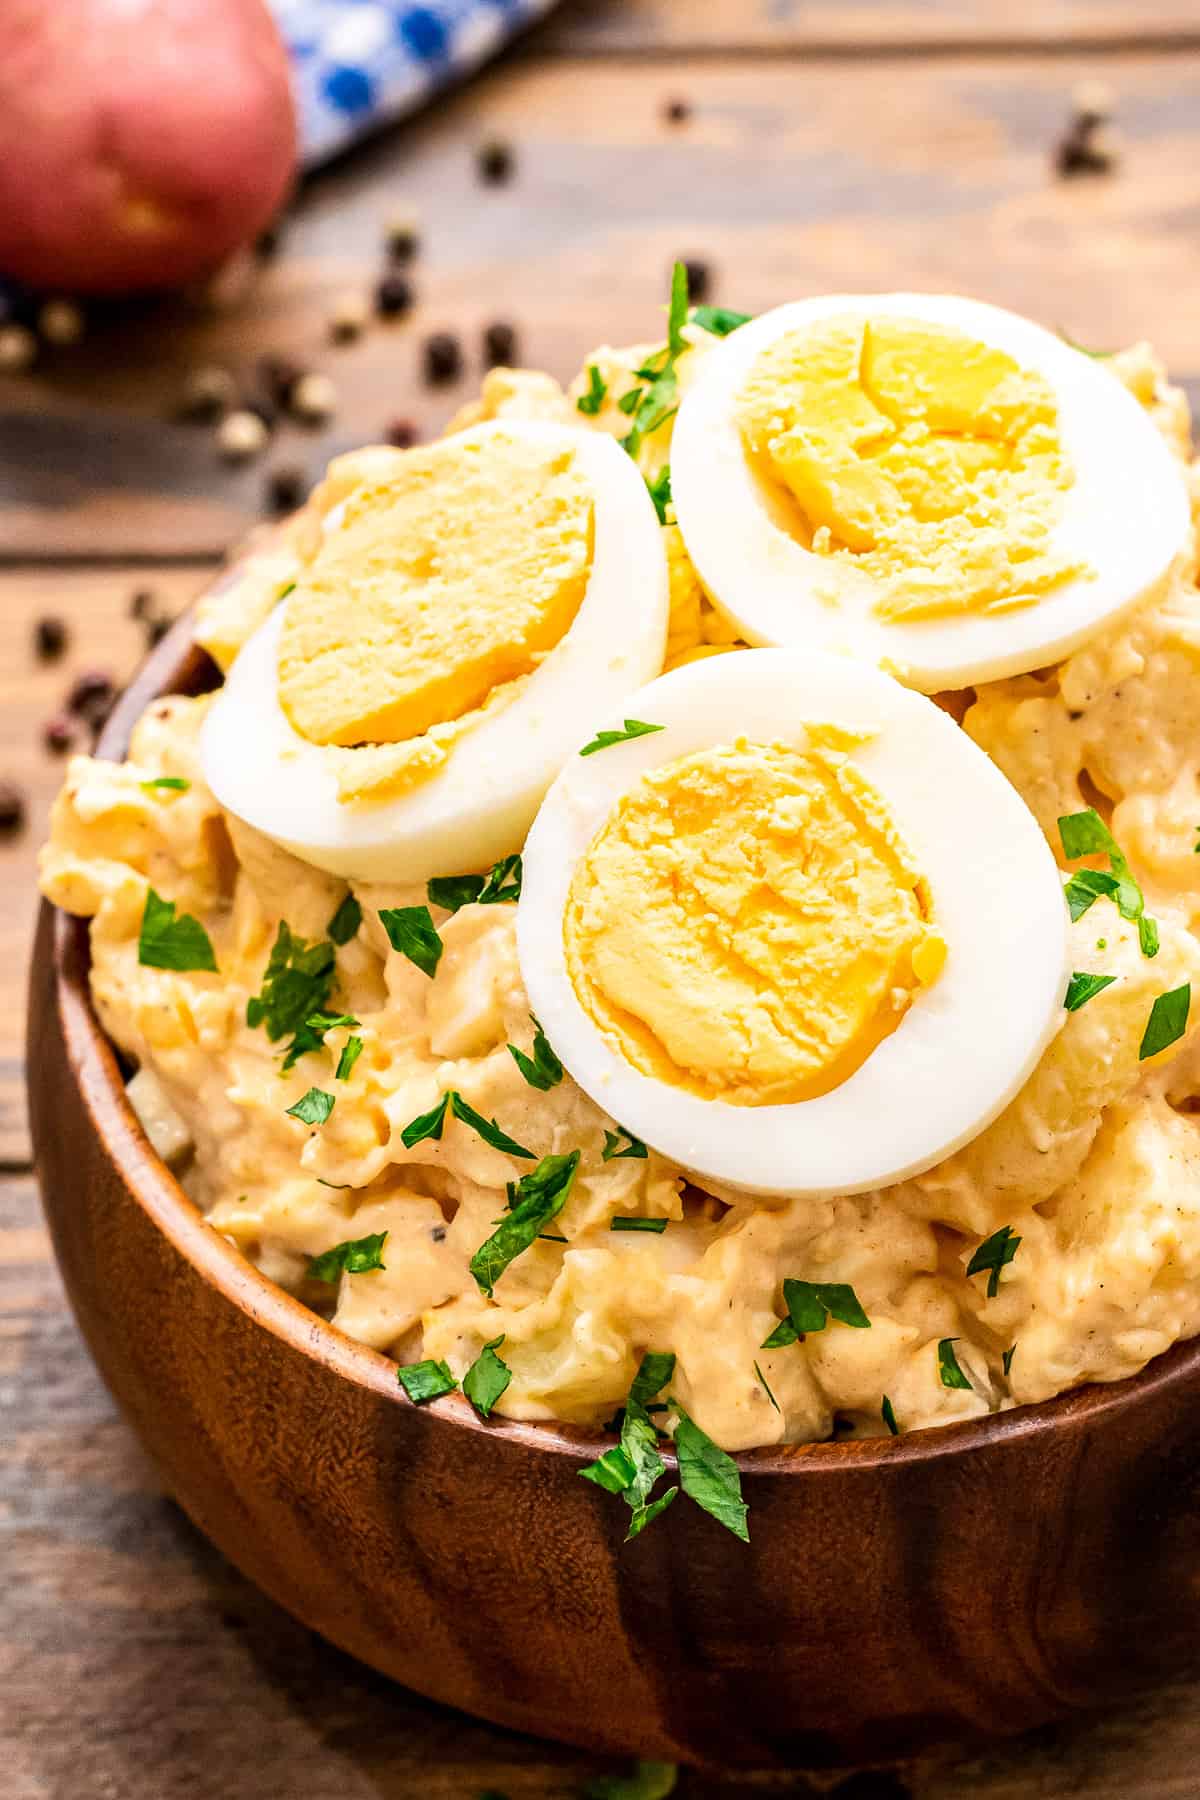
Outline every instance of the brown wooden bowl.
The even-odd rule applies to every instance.
[[[886,1440],[764,1450],[740,1456],[753,1540],[746,1548],[697,1508],[682,1505],[627,1547],[622,1502],[577,1477],[597,1447],[569,1429],[479,1420],[460,1396],[418,1410],[405,1399],[389,1359],[348,1339],[265,1279],[204,1221],[151,1149],[124,1097],[120,1068],[89,1004],[87,927],[43,907],[34,960],[29,1038],[32,1125],[45,1204],[73,1308],[101,1371],[179,1504],[237,1566],[306,1624],[384,1673],[429,1696],[523,1731],[657,1759],[814,1766],[889,1760],[938,1743],[1019,1730],[1200,1659],[1200,1341],[1174,1349],[1134,1379],[996,1417]],[[140,710],[163,691],[200,691],[216,678],[182,622],[157,650],[104,733],[101,753],[119,758]]]

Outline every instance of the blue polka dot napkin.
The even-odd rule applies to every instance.
[[[464,77],[500,48],[519,29],[548,10],[555,0],[429,0],[426,5],[404,0],[270,0],[292,59],[300,123],[302,160],[310,167],[374,128],[410,113],[439,89]]]

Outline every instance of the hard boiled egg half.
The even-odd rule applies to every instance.
[[[388,460],[326,516],[319,546],[291,591],[238,656],[204,726],[202,750],[206,779],[221,805],[312,865],[349,878],[414,882],[483,868],[520,846],[545,790],[578,741],[581,709],[606,711],[662,668],[667,628],[667,568],[656,512],[637,467],[610,437],[553,423],[514,420],[484,424]]]
[[[896,1182],[936,1163],[984,1129],[1025,1082],[1063,1015],[1067,919],[1056,863],[1033,817],[1000,771],[933,702],[861,663],[813,651],[757,650],[680,667],[631,697],[590,749],[569,759],[543,803],[526,845],[517,945],[532,1009],[571,1076],[618,1123],[698,1177],[756,1193],[811,1195],[859,1192]]]
[[[853,654],[889,668],[908,684],[929,693],[1025,672],[1060,659],[1102,626],[1159,589],[1188,532],[1188,507],[1181,474],[1151,419],[1105,366],[1030,321],[995,307],[950,295],[831,295],[784,305],[739,328],[703,360],[678,412],[671,453],[673,503],[688,553],[712,601],[753,645],[801,645]]]

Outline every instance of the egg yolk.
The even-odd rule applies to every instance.
[[[873,610],[893,622],[1028,606],[1082,569],[1054,554],[1051,539],[1074,475],[1059,435],[1056,399],[1048,382],[1000,351],[947,327],[915,320],[842,316],[785,334],[760,354],[737,401],[736,422],[752,465],[771,491],[785,498],[789,524],[807,547],[830,558],[829,600],[843,598],[850,569],[869,578]]]
[[[575,453],[498,434],[470,441],[454,437],[397,458],[391,473],[351,491],[340,523],[326,534],[288,602],[278,661],[279,701],[294,730],[313,743],[332,746],[395,745],[486,706],[500,688],[530,673],[570,628],[586,593],[592,557],[593,503],[589,485],[575,466]]]
[[[938,978],[946,948],[931,919],[932,898],[883,801],[846,755],[847,736],[831,727],[813,727],[804,749],[743,741],[694,753],[654,770],[619,801],[575,869],[563,920],[567,969],[579,1002],[608,1040],[638,1071],[703,1097],[741,1105],[795,1102],[829,1091],[844,1081],[897,1026],[917,989]]]

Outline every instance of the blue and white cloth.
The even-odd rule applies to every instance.
[[[465,77],[506,43],[513,34],[547,11],[555,0],[429,0],[423,5],[410,0],[270,0],[292,60],[300,124],[301,154],[305,167],[316,164],[377,127],[413,112],[438,90]]]

